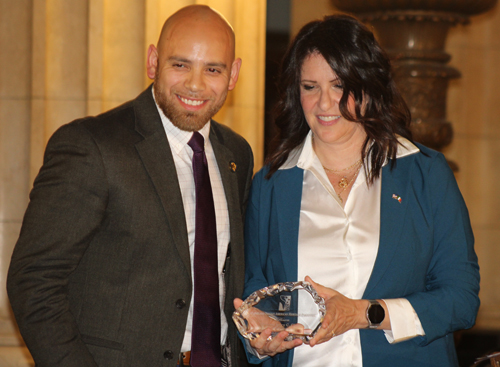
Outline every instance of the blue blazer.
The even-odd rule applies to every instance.
[[[474,241],[467,209],[452,172],[442,154],[419,145],[420,152],[398,159],[393,170],[388,163],[382,170],[381,209],[381,221],[379,249],[372,273],[364,293],[363,299],[376,299],[407,298],[419,317],[426,335],[395,344],[389,344],[382,330],[360,330],[363,366],[416,366],[458,366],[453,337],[453,331],[473,327],[479,306],[479,269],[474,247]],[[268,171],[266,166],[254,177],[246,216],[245,241],[246,269],[244,298],[256,290],[271,284],[297,280],[298,253],[297,249],[303,176],[303,170],[297,167],[279,170],[268,180],[264,177]],[[292,367],[293,350],[265,360],[263,366]],[[248,353],[251,364],[263,362]],[[401,202],[393,198],[393,193],[401,197]]]

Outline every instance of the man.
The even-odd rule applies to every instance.
[[[241,63],[234,55],[234,34],[228,23],[217,13],[206,6],[194,5],[182,9],[168,19],[163,27],[157,46],[148,47],[147,74],[155,83],[134,100],[96,117],[83,118],[60,128],[48,143],[42,168],[34,184],[19,240],[14,251],[8,277],[8,293],[22,335],[38,367],[75,367],[172,366],[187,364],[190,353],[198,355],[195,366],[243,365],[245,360],[231,316],[233,298],[241,294],[243,287],[243,240],[242,219],[253,170],[252,151],[243,138],[211,119],[224,103],[228,91],[235,87]],[[211,272],[215,275],[215,290],[201,295],[196,292],[210,286],[193,281],[194,277],[204,282],[205,270],[196,271],[195,252],[203,248],[204,234],[198,234],[202,226],[215,237]],[[207,186],[213,222],[209,226],[198,202]],[[198,170],[208,165],[209,181],[198,187]],[[197,330],[214,320],[216,334],[202,335]],[[210,350],[212,362],[201,352],[200,342],[217,346]],[[196,311],[216,310],[214,317],[198,317]],[[191,144],[195,136],[202,139],[197,149]],[[205,299],[215,299],[215,308],[204,304]],[[193,307],[196,296],[198,308]]]

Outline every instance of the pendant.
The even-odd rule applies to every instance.
[[[346,177],[342,177],[340,181],[338,183],[339,187],[343,188],[345,189],[348,185],[349,183]]]

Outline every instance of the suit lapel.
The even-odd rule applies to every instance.
[[[273,204],[276,205],[278,222],[281,253],[286,276],[285,279],[292,281],[297,280],[298,258],[298,243],[299,225],[301,202],[303,179],[303,170],[297,167],[290,169],[280,170],[276,173],[275,190],[275,200]]]
[[[235,159],[231,150],[224,146],[218,133],[216,125],[212,121],[210,136],[210,140],[217,163],[223,185],[227,203],[230,223],[231,238],[234,238],[234,233],[242,233],[241,214],[241,207],[238,194],[238,182],[236,173],[230,169],[230,165]]]
[[[178,253],[188,272],[190,275],[190,261],[189,248],[183,203],[175,166],[169,144],[162,123],[152,96],[151,87],[140,95],[134,102],[134,108],[136,116],[136,129],[145,139],[136,144],[136,148],[159,196],[162,205],[165,211],[170,228]]]
[[[408,192],[411,162],[413,159],[412,156],[397,160],[397,168],[390,170],[390,164],[386,165],[382,171],[381,205],[380,210],[380,230],[379,249],[373,270],[365,291],[363,298],[373,298],[372,294],[376,289],[388,268],[399,247],[403,227],[408,207],[409,197]]]

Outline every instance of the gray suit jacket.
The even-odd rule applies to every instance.
[[[192,285],[185,215],[175,167],[168,142],[149,87],[135,99],[101,115],[77,120],[60,128],[51,138],[46,149],[43,166],[35,181],[19,239],[14,251],[8,276],[8,295],[22,335],[38,367],[72,367],[175,366],[181,346],[191,299]],[[240,355],[240,345],[231,319],[233,298],[242,294],[244,271],[243,238],[243,217],[253,170],[253,157],[249,143],[229,129],[212,121],[210,137],[221,174],[229,211],[231,240],[225,267],[226,297],[225,311],[228,319],[233,365],[241,366],[247,358]],[[236,171],[230,169],[230,162],[236,163]]]

